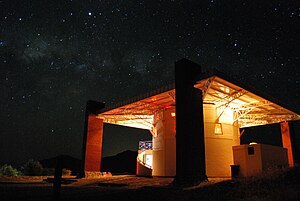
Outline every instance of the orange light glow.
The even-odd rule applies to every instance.
[[[156,127],[153,127],[151,131],[150,129],[150,132],[154,138],[157,137],[157,131]]]
[[[280,123],[281,130],[282,140],[283,147],[287,149],[288,161],[289,166],[292,167],[294,166],[293,153],[292,148],[292,144],[290,134],[289,123],[287,122],[284,122]]]
[[[175,112],[171,112],[171,116],[174,117],[176,116],[176,113]]]
[[[222,128],[222,124],[217,122],[215,124],[215,134],[223,134]]]
[[[243,129],[241,133],[240,131],[240,138],[242,136],[245,131],[245,129]]]
[[[151,98],[151,101],[156,101],[157,99],[158,98],[155,97]]]

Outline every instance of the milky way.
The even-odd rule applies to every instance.
[[[1,111],[0,134],[0,161],[19,160],[47,157],[63,153],[79,157],[81,150],[85,102],[90,99],[101,101],[112,104],[173,81],[174,62],[182,58],[187,58],[201,65],[204,70],[216,68],[238,78],[240,80],[270,94],[294,107],[299,107],[300,89],[299,50],[299,30],[300,8],[295,1],[277,1],[273,0],[253,1],[220,1],[216,0],[206,1],[193,0],[189,1],[123,0],[116,1],[36,0],[8,0],[0,2],[0,63],[1,67],[0,94]]]

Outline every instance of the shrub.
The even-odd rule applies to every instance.
[[[36,161],[32,159],[29,160],[25,163],[23,171],[24,171],[24,175],[29,176],[38,176],[42,175],[43,171],[43,168],[40,162],[38,161]]]
[[[41,175],[46,176],[53,176],[55,172],[55,169],[53,168],[43,168]]]
[[[62,175],[66,176],[70,176],[72,172],[71,170],[64,168],[62,170]]]
[[[22,174],[18,171],[18,170],[14,168],[10,165],[4,164],[4,165],[0,167],[0,176],[18,176]]]

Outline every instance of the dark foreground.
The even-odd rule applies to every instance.
[[[80,201],[91,200],[112,201],[116,200],[121,201],[125,200],[132,201],[137,200],[141,201],[166,200],[182,201],[193,200],[244,200],[274,201],[285,200],[300,200],[300,167],[286,170],[271,170],[269,173],[262,176],[252,178],[232,180],[212,179],[197,186],[188,188],[181,188],[172,186],[172,178],[146,178],[131,176],[121,176],[105,177],[98,179],[80,179],[73,183],[62,185],[60,196],[60,200]],[[53,200],[52,191],[52,184],[43,181],[44,178],[36,177],[21,177],[19,178],[0,178],[0,200]]]

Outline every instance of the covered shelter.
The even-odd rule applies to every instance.
[[[283,145],[288,151],[289,164],[293,165],[292,145],[289,130],[289,121],[300,120],[300,113],[264,93],[238,81],[225,74],[215,70],[207,73],[203,73],[200,66],[186,59],[183,59],[175,63],[175,84],[171,84],[112,106],[105,107],[102,103],[93,102],[99,107],[87,107],[86,122],[86,127],[83,146],[83,173],[94,172],[100,172],[103,128],[103,123],[107,123],[149,130],[152,135],[152,176],[174,176],[176,182],[180,184],[189,183],[197,184],[209,177],[229,177],[231,173],[230,167],[233,163],[232,147],[240,144],[240,128],[277,123],[281,123]]]

